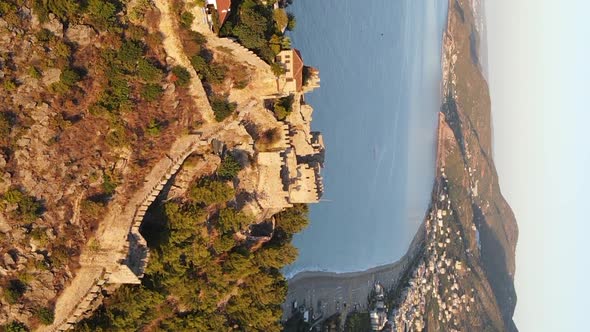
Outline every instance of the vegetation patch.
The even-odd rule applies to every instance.
[[[93,317],[77,325],[75,331],[90,331],[103,330],[132,331],[150,328],[168,331],[280,331],[281,305],[285,299],[287,284],[279,269],[294,261],[298,252],[290,243],[293,235],[285,230],[297,230],[307,222],[307,208],[302,205],[296,207],[296,211],[286,210],[281,217],[283,227],[269,243],[255,249],[233,235],[252,223],[252,218],[234,207],[227,206],[234,193],[219,195],[209,199],[198,199],[198,204],[194,201],[167,201],[162,208],[167,223],[147,235],[153,252],[141,286],[123,286],[100,307]],[[233,189],[223,182],[207,178],[196,182],[191,189],[191,193],[207,188],[209,192]]]
[[[281,98],[275,100],[273,110],[273,112],[276,118],[281,121],[285,120],[288,115],[292,112],[293,108],[294,97],[293,95],[289,95],[289,96]]]
[[[189,196],[193,201],[207,205],[218,204],[227,201],[232,198],[235,194],[233,187],[229,186],[225,181],[221,181],[215,180],[211,178],[205,178],[198,181],[195,186],[192,187],[190,191]]]
[[[172,67],[172,74],[174,75],[173,80],[176,85],[180,87],[185,87],[189,85],[190,81],[190,74],[187,69],[179,65]]]
[[[54,311],[48,308],[40,308],[36,311],[35,315],[39,320],[41,324],[45,325],[49,325],[53,323],[54,319]]]
[[[2,197],[4,204],[12,205],[16,205],[16,209],[11,212],[11,216],[15,219],[27,224],[31,223],[41,216],[42,212],[42,205],[32,196],[27,195],[23,190],[16,188],[12,188],[7,191]]]
[[[236,177],[238,173],[242,168],[241,164],[230,154],[226,154],[223,159],[217,171],[217,176],[228,179],[232,179]]]
[[[7,302],[11,304],[14,304],[18,302],[24,294],[26,292],[27,286],[24,282],[18,279],[13,279],[9,281],[4,290],[4,296]]]
[[[220,122],[227,118],[234,113],[237,107],[237,103],[228,101],[227,96],[212,96],[210,99],[210,103],[213,110],[216,121]]]

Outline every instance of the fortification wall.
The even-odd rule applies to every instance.
[[[169,180],[180,168],[182,164],[191,154],[202,146],[207,145],[208,141],[202,141],[198,135],[192,135],[187,138],[193,141],[186,148],[172,157],[168,155],[164,158],[171,161],[161,176],[159,182],[153,184],[146,194],[134,208],[134,214],[128,230],[127,242],[122,249],[127,252],[127,258],[115,265],[105,257],[101,257],[110,254],[100,252],[88,255],[82,262],[84,264],[83,269],[72,283],[74,287],[67,296],[73,299],[67,299],[60,309],[68,311],[61,318],[57,317],[56,322],[50,326],[44,327],[39,331],[65,331],[70,329],[94,308],[96,300],[100,298],[102,291],[107,284],[135,284],[139,283],[149,259],[149,251],[145,240],[138,230],[149,205],[153,202]],[[84,278],[93,278],[89,280],[81,280]]]

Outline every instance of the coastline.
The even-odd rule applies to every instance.
[[[319,220],[295,238],[295,245],[301,248],[298,261],[283,270],[283,275],[290,280],[304,272],[346,273],[361,272],[376,267],[392,264],[403,258],[430,205],[430,196],[435,179],[436,132],[442,92],[441,58],[443,45],[442,41],[448,22],[447,0],[433,3],[418,2],[407,5],[400,4],[394,8],[403,7],[409,19],[401,19],[397,34],[387,31],[372,44],[385,47],[396,63],[389,72],[398,74],[395,81],[379,82],[393,93],[390,108],[365,117],[371,119],[383,119],[376,125],[361,117],[354,132],[346,138],[341,134],[348,123],[331,123],[337,130],[326,130],[326,144],[337,145],[345,138],[351,141],[350,145],[368,144],[372,149],[363,148],[361,161],[349,161],[364,172],[355,176],[373,183],[359,188],[364,197],[374,198],[381,207],[370,208],[370,202],[359,201],[367,208],[353,208],[355,200],[346,200],[358,196],[337,194],[348,189],[336,182],[349,183],[331,168],[330,163],[342,162],[347,158],[328,155],[325,174],[328,202],[313,207],[312,220]],[[330,78],[330,66],[322,61],[322,56],[333,57],[331,52],[313,52],[312,62],[322,68],[328,66],[321,79],[327,83],[313,101],[327,111],[318,113],[317,120],[321,124],[332,107],[333,102],[320,103],[323,99],[317,96],[337,93],[349,87]],[[295,40],[305,49],[315,46],[315,39],[300,34]],[[317,244],[318,234],[336,234],[335,239],[325,239],[329,244]],[[419,15],[423,16],[418,27],[404,21],[411,20]],[[383,207],[389,204],[393,215],[382,214]],[[336,208],[350,212],[344,215],[327,211]],[[389,188],[394,188],[393,194],[388,194],[380,183],[386,183]],[[321,29],[325,26],[301,20],[305,24]],[[428,56],[415,57],[410,55],[427,51]],[[380,231],[373,233],[365,230],[363,225]],[[332,227],[343,227],[336,232],[329,232]],[[379,94],[387,96],[387,91],[378,90]],[[332,151],[338,152],[338,146],[332,146]],[[374,35],[365,30],[364,34],[368,36]],[[393,48],[399,49],[394,53],[388,51]],[[396,96],[397,91],[401,91],[402,97]],[[378,22],[367,27],[379,26]],[[341,14],[348,14],[345,9]]]
[[[446,64],[448,60],[448,46],[445,42],[445,37],[448,33],[451,12],[450,7],[453,2],[449,0],[444,27],[441,32],[441,43],[440,60],[439,105],[436,131],[434,172],[433,189],[430,202],[424,212],[424,216],[406,252],[401,258],[394,262],[359,271],[347,272],[319,271],[305,270],[286,277],[288,282],[288,293],[283,308],[283,320],[288,319],[291,315],[290,309],[295,303],[302,304],[309,302],[311,309],[315,307],[314,298],[324,297],[335,300],[328,301],[328,305],[322,309],[325,318],[340,312],[341,321],[345,321],[348,313],[353,307],[342,308],[339,303],[348,299],[348,303],[357,305],[356,300],[365,300],[360,305],[361,310],[367,309],[367,301],[374,284],[378,282],[383,285],[385,289],[395,289],[399,287],[405,272],[409,269],[417,254],[421,252],[421,247],[424,241],[425,233],[425,222],[433,204],[436,200],[436,185],[441,165],[440,150],[442,122],[440,108],[443,103],[444,90],[449,77],[445,76]],[[359,289],[362,284],[364,289]]]

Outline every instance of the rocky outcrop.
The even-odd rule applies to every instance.
[[[65,37],[68,41],[73,42],[77,44],[82,47],[87,46],[95,42],[96,42],[96,38],[97,34],[95,30],[91,26],[87,25],[73,25],[68,27],[65,33]]]

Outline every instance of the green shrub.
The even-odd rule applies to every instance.
[[[227,71],[227,67],[224,65],[215,63],[211,63],[208,68],[208,70],[205,74],[205,78],[207,82],[214,84],[219,84],[223,82],[226,76]]]
[[[61,83],[68,87],[68,88],[71,87],[78,82],[81,78],[81,76],[74,70],[69,68],[64,70],[63,70],[60,75],[60,83]]]
[[[213,242],[213,248],[218,254],[226,252],[232,249],[235,245],[236,244],[234,238],[230,235],[222,235]]]
[[[197,55],[192,56],[190,60],[193,67],[198,73],[201,73],[206,70],[206,69],[208,65],[207,61],[201,55],[195,54]]]
[[[191,188],[189,193],[189,197],[196,202],[205,204],[206,206],[213,204],[222,203],[228,201],[234,197],[235,193],[234,189],[226,184],[224,181],[219,181],[213,180],[209,178],[206,178],[199,181]]]
[[[278,30],[281,30],[287,27],[289,20],[288,16],[284,9],[282,8],[278,8],[273,11],[273,20],[274,20],[276,25],[277,25]]]
[[[12,322],[5,326],[4,329],[5,332],[25,332],[29,331],[29,330],[26,325],[20,322],[14,321],[12,321]]]
[[[44,325],[49,325],[53,323],[54,319],[54,311],[48,308],[39,308],[36,313],[36,315],[40,322]]]
[[[161,132],[162,128],[161,127],[161,123],[160,123],[154,119],[151,119],[146,129],[146,132],[151,136],[158,136]]]
[[[283,120],[289,115],[289,113],[285,108],[284,106],[280,105],[276,105],[273,110],[275,115],[277,119],[282,121]]]
[[[43,76],[42,75],[39,69],[38,69],[34,66],[30,66],[28,72],[29,76],[30,76],[35,79],[39,79]]]
[[[64,22],[71,20],[76,17],[79,13],[80,9],[80,2],[75,0],[34,0],[34,6],[35,11],[39,16],[40,21],[43,22],[48,19],[48,13],[53,13],[57,16]]]
[[[186,11],[182,13],[180,17],[180,21],[182,26],[188,29],[190,28],[195,18],[193,14],[189,12]]]
[[[115,192],[118,185],[117,181],[114,179],[113,175],[108,173],[104,173],[103,176],[103,180],[102,187],[105,194],[109,196],[112,196]]]
[[[11,131],[12,126],[8,117],[5,112],[0,112],[0,139],[3,138],[7,138]]]
[[[162,75],[162,71],[158,68],[145,59],[139,59],[137,67],[137,71],[140,78],[146,82],[150,82],[152,83],[161,81]]]
[[[44,28],[35,34],[35,35],[38,40],[42,42],[48,42],[52,40],[55,36],[52,31]]]
[[[232,208],[223,208],[219,213],[219,217],[217,227],[223,234],[232,234],[237,232],[241,230],[252,222],[252,218],[243,213]]]
[[[295,17],[292,13],[288,13],[288,19],[287,30],[291,31],[295,29],[296,25],[296,21]]]
[[[226,76],[227,71],[227,67],[225,65],[214,63],[209,63],[200,55],[194,55],[191,59],[191,63],[196,72],[199,74],[199,78],[209,83],[213,84],[217,84],[222,83]]]
[[[15,82],[11,79],[5,79],[3,83],[3,86],[6,91],[13,91],[15,90],[17,86]]]
[[[121,64],[124,69],[129,72],[133,72],[135,69],[138,62],[143,56],[143,45],[136,41],[129,40],[124,42],[117,54],[117,58]]]
[[[239,172],[242,168],[240,164],[231,154],[227,154],[222,161],[217,171],[217,175],[223,178],[235,178]]]
[[[10,13],[14,13],[17,11],[17,7],[13,4],[9,2],[4,1],[0,1],[0,16],[4,16]]]
[[[280,228],[288,234],[293,234],[301,232],[308,225],[309,221],[309,210],[307,204],[295,204],[294,206],[283,211],[275,215],[275,219],[278,227]]]
[[[131,9],[129,13],[129,17],[134,21],[141,21],[145,18],[145,14],[150,7],[150,3],[149,0],[138,0],[137,2],[136,0],[136,5]]]
[[[147,101],[150,102],[154,101],[159,99],[163,92],[163,91],[162,87],[158,84],[154,84],[150,83],[150,84],[145,84],[141,92],[141,97]]]
[[[62,244],[58,245],[55,245],[52,247],[50,259],[51,265],[55,267],[61,267],[68,264],[69,261],[70,263],[71,257],[71,249],[68,248]]]
[[[294,100],[294,95],[289,95],[291,96],[280,98],[275,100],[274,104],[274,108],[273,111],[277,119],[282,121],[283,120],[291,113]]]
[[[255,254],[255,260],[257,264],[261,267],[266,268],[272,268],[279,269],[285,266],[294,262],[298,254],[298,250],[290,242],[280,245],[272,244],[268,246],[263,250],[257,251]]]
[[[195,42],[200,45],[202,46],[206,44],[207,40],[207,38],[202,34],[196,31],[190,30],[189,33],[190,38]]]
[[[237,107],[237,105],[235,102],[231,103],[228,101],[226,97],[213,96],[210,101],[215,117],[216,121],[220,122],[227,118],[234,112]]]
[[[117,126],[108,133],[106,137],[106,141],[109,146],[114,147],[124,147],[129,145],[129,139],[126,132],[124,128],[120,126]]]
[[[47,234],[47,228],[43,228],[37,227],[32,230],[30,234],[32,238],[38,241],[41,246],[42,247],[46,247],[49,243],[49,238]]]
[[[212,29],[214,33],[219,34],[221,26],[221,24],[219,14],[217,10],[213,10],[211,13]]]
[[[128,84],[128,80],[122,75],[118,74],[113,74],[109,79],[109,85],[107,89],[103,92],[99,100],[99,104],[108,110],[112,112],[118,111],[123,108],[130,103],[129,96],[131,92],[130,88]]]
[[[187,69],[179,65],[172,67],[172,72],[174,76],[173,80],[177,86],[183,87],[187,86],[190,82],[191,76],[190,78],[190,74]]]
[[[52,48],[53,53],[59,58],[63,59],[67,61],[71,55],[72,50],[71,50],[70,46],[63,41],[61,40],[54,40]]]
[[[4,292],[5,299],[11,304],[13,304],[17,303],[22,296],[23,296],[26,291],[27,285],[20,280],[18,279],[13,279],[11,280],[10,280]]]
[[[26,194],[22,191],[14,188],[10,189],[4,194],[3,199],[8,203],[17,205],[17,209],[13,213],[16,218],[25,222],[26,223],[31,223],[41,215],[41,211],[42,207],[40,203],[35,200],[35,198]]]
[[[285,74],[286,71],[284,67],[277,63],[272,63],[271,66],[271,70],[275,76],[279,77]],[[279,52],[280,50],[280,45],[279,47]]]
[[[108,1],[98,0],[89,0],[86,9],[93,23],[101,30],[108,29],[111,24],[115,21],[115,16],[117,9],[114,4]]]

